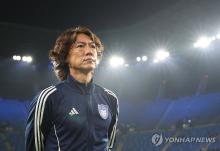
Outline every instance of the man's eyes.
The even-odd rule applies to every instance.
[[[95,45],[94,43],[89,46],[92,48],[96,48],[96,43]]]
[[[76,44],[76,48],[83,48],[85,46],[82,44]]]
[[[86,45],[87,44],[76,44],[76,48],[84,48]],[[94,48],[96,48],[96,44],[92,43],[88,45],[90,46],[89,47],[96,49]]]

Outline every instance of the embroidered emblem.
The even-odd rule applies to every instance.
[[[76,109],[73,107],[69,113],[70,117],[71,116],[79,114],[77,110],[76,112]]]
[[[102,119],[106,120],[108,117],[108,105],[100,104],[98,104],[98,111]]]

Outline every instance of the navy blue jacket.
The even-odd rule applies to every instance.
[[[68,76],[66,80],[55,86],[51,86],[40,92],[31,104],[29,116],[27,122],[25,136],[25,145],[27,151],[106,151],[111,149],[115,141],[116,127],[118,119],[118,100],[114,93],[97,85],[92,82],[86,85],[78,82],[72,76]]]

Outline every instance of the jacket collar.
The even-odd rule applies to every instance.
[[[93,92],[94,88],[93,78],[88,84],[85,84],[78,81],[72,76],[69,74],[67,77],[66,82],[74,89],[83,94],[89,94]]]

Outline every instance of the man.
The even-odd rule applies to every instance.
[[[30,112],[27,123],[25,136],[26,138],[26,150],[29,151],[86,151],[106,151],[111,149],[115,140],[116,127],[118,119],[118,101],[116,96],[112,92],[93,83],[93,79],[94,69],[96,68],[98,59],[101,59],[103,50],[103,46],[98,37],[87,28],[81,27],[66,29],[57,39],[54,48],[50,51],[49,56],[53,63],[55,72],[57,76],[61,81],[58,85],[49,87],[40,92],[31,104]]]

